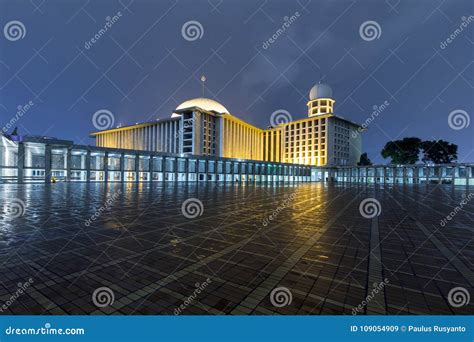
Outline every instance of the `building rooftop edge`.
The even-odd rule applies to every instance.
[[[213,111],[209,111],[195,106],[193,107],[185,108],[174,111],[175,113],[180,114],[192,110],[198,110],[218,117],[222,117],[229,116],[229,118],[242,122],[253,127],[258,130],[264,131],[266,130],[277,129],[281,127],[290,123],[286,123],[275,127],[269,128],[261,128],[250,123],[230,113],[220,113]],[[103,134],[136,128],[151,125],[158,124],[162,122],[173,121],[179,120],[179,117],[174,117],[170,118],[159,119],[154,121],[148,121],[136,124],[129,125],[100,131],[93,132],[88,135],[91,137],[95,137],[96,135]],[[359,127],[363,127],[357,123],[338,115],[329,113],[330,114],[320,115],[319,117],[333,117],[337,119],[342,120],[350,124]],[[313,116],[291,121],[292,122],[299,122],[312,119],[319,116]]]

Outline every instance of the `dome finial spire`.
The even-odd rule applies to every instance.
[[[204,97],[205,92],[205,88],[204,84],[206,80],[207,80],[205,75],[203,75],[205,74],[201,75],[200,79],[202,84],[202,96]]]

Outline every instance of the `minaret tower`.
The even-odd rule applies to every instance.
[[[309,100],[307,104],[308,108],[308,116],[311,117],[322,115],[333,114],[333,108],[335,101],[332,97],[332,91],[331,87],[325,84],[318,83],[311,88],[309,95]]]

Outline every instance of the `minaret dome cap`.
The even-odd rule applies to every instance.
[[[332,98],[333,93],[331,88],[330,86],[326,84],[318,83],[312,87],[310,91],[309,96],[310,101],[315,100],[321,98]]]

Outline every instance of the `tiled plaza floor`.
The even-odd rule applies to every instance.
[[[352,314],[359,305],[359,314],[474,314],[474,199],[462,202],[474,189],[443,185],[365,187],[361,185],[329,185],[304,183],[295,185],[152,184],[69,184],[43,185],[0,185],[0,204],[4,210],[0,219],[0,306],[1,314],[231,314],[294,314],[303,315]],[[374,215],[359,208],[361,201],[374,198],[381,204]],[[18,218],[9,211],[13,202],[24,206]],[[439,222],[452,212],[454,217],[445,224]],[[191,197],[190,207],[182,208],[182,203]],[[464,289],[453,298],[454,288]],[[463,301],[466,295],[473,298],[469,302]]]

